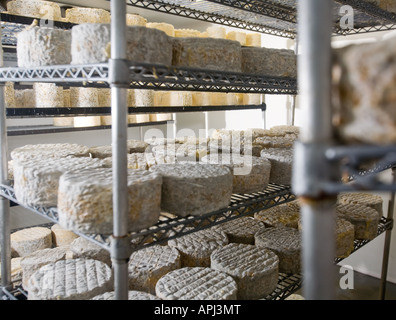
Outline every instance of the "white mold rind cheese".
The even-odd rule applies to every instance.
[[[56,20],[61,21],[61,10],[59,5],[55,3],[50,1],[30,0],[14,0],[7,2],[7,12],[11,14],[31,17],[38,18],[42,18],[52,20]]]
[[[272,292],[277,287],[278,279],[279,259],[275,253],[265,248],[256,247],[255,245],[231,243],[214,251],[211,256],[211,268],[228,274],[237,282],[238,290],[237,295],[238,299],[245,300],[250,300],[264,298]]]
[[[279,258],[279,272],[286,273],[299,273],[301,270],[301,253],[302,243],[300,231],[294,228],[285,227],[277,228],[271,227],[273,228],[268,228],[262,229],[255,234],[255,245],[259,247],[263,247],[275,252],[275,253]]]
[[[211,228],[202,230],[179,237],[168,241],[169,246],[177,248],[181,254],[181,263],[182,267],[210,267],[210,257],[213,251],[228,244],[228,239],[225,233],[217,229]]]
[[[268,159],[253,156],[229,154],[211,154],[200,159],[204,163],[209,163],[224,166],[229,168],[233,174],[233,193],[243,194],[260,191],[264,191],[268,184],[270,179],[271,163]]]
[[[271,164],[270,183],[273,183],[283,185],[291,185],[293,162],[293,148],[265,148],[260,152],[260,156],[269,160],[270,160]]]
[[[165,164],[153,166],[148,170],[161,174],[163,177],[161,209],[179,216],[196,215],[200,215],[221,209],[228,206],[231,200],[232,190],[232,174],[228,168],[210,164],[188,163],[177,163],[173,164]]]
[[[113,276],[111,268],[103,262],[91,259],[69,259],[63,260],[43,266],[32,275],[28,282],[28,300],[86,300],[103,293],[113,290]]]
[[[110,266],[112,265],[111,257],[109,251],[101,246],[83,237],[78,237],[71,242],[69,248],[72,258],[86,258],[101,261],[105,263]]]
[[[47,158],[43,157],[30,160],[14,162],[14,183],[15,195],[18,201],[23,204],[29,206],[55,207],[58,203],[58,195],[59,177],[68,171],[86,168],[96,168],[104,166],[103,162],[98,159],[94,159],[86,157],[62,158]]]
[[[57,247],[68,246],[77,238],[78,238],[78,235],[71,231],[63,228],[58,224],[54,224],[51,228],[53,245]]]
[[[103,23],[110,23],[111,19],[111,15],[109,11],[103,9],[97,8],[85,8],[75,7],[66,10],[65,14],[66,18],[66,21],[73,23],[79,24],[88,23],[98,24]]]
[[[27,256],[38,250],[49,248],[51,248],[52,244],[52,237],[51,230],[47,228],[43,227],[33,227],[29,228],[26,228],[15,232],[10,235],[11,247],[12,255],[22,257]]]
[[[69,30],[65,30],[42,27],[31,27],[33,28],[28,28],[22,31],[17,34],[17,54],[18,66],[27,68],[54,65],[63,65],[70,64],[71,60],[71,33]]]
[[[255,213],[254,216],[255,219],[264,223],[268,227],[289,227],[297,229],[298,228],[298,224],[300,217],[300,208],[296,206],[291,206],[287,204],[281,204]]]
[[[59,182],[58,204],[59,224],[66,229],[78,231],[91,234],[92,233],[112,234],[113,230],[113,177],[111,168],[96,168],[98,169],[80,170],[76,170],[68,172],[62,175]],[[128,211],[128,224],[127,228],[130,232],[139,230],[150,227],[158,221],[160,212],[161,192],[162,177],[157,173],[136,169],[128,169],[127,185],[129,206]]]
[[[173,56],[172,65],[180,67],[187,67],[209,69],[221,71],[241,72],[241,45],[236,41],[223,39],[207,38],[198,38],[190,37],[188,38],[173,38]]]
[[[234,279],[230,276],[222,272],[217,271],[210,268],[200,267],[186,267],[169,272],[157,282],[156,289],[156,295],[163,300],[233,300],[237,299],[237,285]]]
[[[237,243],[254,244],[254,236],[256,232],[265,227],[265,224],[250,217],[240,217],[215,226],[214,228],[225,233],[230,243]]]
[[[152,28],[147,28],[143,26],[129,26],[127,29],[127,59],[131,61],[142,63],[151,63],[167,65],[171,65],[172,57],[172,43],[170,37],[164,32],[160,30]],[[104,24],[84,24],[72,27],[72,43],[71,47],[72,59],[72,64],[81,64],[106,62],[110,57],[110,25]]]
[[[55,144],[30,144],[15,148],[10,152],[11,159],[15,161],[30,160],[33,158],[41,157],[50,158],[59,158],[82,157],[89,157],[89,147],[82,145],[78,144],[62,143],[57,143]]]
[[[159,245],[155,245],[155,246],[144,248],[133,253],[130,258],[128,266],[129,278],[129,289],[147,292],[155,295],[155,287],[157,282],[162,276],[171,271],[181,267],[181,259],[179,251],[174,247]]]
[[[352,193],[342,193],[338,195],[338,200],[337,198],[338,203],[343,204],[359,204],[368,206],[374,209],[378,212],[380,218],[383,214],[383,198],[379,195],[363,192],[354,192]]]

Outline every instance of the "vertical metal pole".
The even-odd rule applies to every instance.
[[[331,40],[333,9],[333,0],[300,0],[298,4],[298,33],[301,49],[298,66],[298,77],[304,123],[301,131],[300,140],[302,147],[302,151],[295,160],[297,171],[309,162],[309,169],[305,169],[305,174],[296,179],[293,172],[293,186],[300,191],[298,195],[302,201],[302,232],[304,295],[306,299],[333,299],[335,291],[334,259],[335,255],[335,198],[324,194],[320,189],[321,182],[328,177],[330,169],[327,164],[320,156],[321,146],[330,144],[332,138],[331,113]]]
[[[380,289],[380,293],[379,297],[381,301],[385,299],[386,287],[388,268],[390,248],[391,241],[391,237],[393,226],[393,221],[395,202],[395,194],[394,190],[391,194],[391,197],[389,201],[388,211],[387,215],[387,219],[392,221],[392,228],[387,230],[386,229],[385,238],[383,256],[382,267],[381,278]],[[393,184],[396,184],[396,167],[392,167]]]
[[[127,81],[125,72],[126,50],[126,5],[125,0],[111,0],[111,56],[110,71],[112,114],[112,139],[113,173],[113,234],[111,250],[114,272],[115,300],[128,300],[128,263],[129,259],[128,224],[128,211],[127,171]]]
[[[11,253],[10,230],[10,219],[9,202],[6,198],[0,197],[0,225],[1,257],[1,289],[6,289],[8,290],[12,287],[11,278]],[[6,116],[4,98],[4,83],[0,87],[0,154],[1,158],[0,181],[3,184],[8,184],[8,148],[7,139]],[[1,298],[4,290],[0,290],[0,300]]]
[[[291,121],[291,125],[294,126],[295,124],[295,116],[296,102],[297,98],[296,95],[293,95],[292,98],[292,110]],[[298,43],[299,45],[298,39],[298,35],[295,40],[295,48],[294,50],[296,55],[298,55]]]

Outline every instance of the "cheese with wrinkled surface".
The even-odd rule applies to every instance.
[[[113,177],[111,168],[95,168],[87,170],[76,170],[70,171],[62,175],[59,181],[58,206],[59,224],[66,229],[92,234],[98,233],[105,234],[112,234],[113,230]],[[160,212],[161,190],[162,178],[159,174],[145,170],[133,169],[128,169],[128,201],[129,205],[128,210],[128,231],[137,231],[151,226],[158,221]]]
[[[233,278],[222,272],[217,271],[210,268],[198,267],[186,267],[169,272],[157,282],[156,289],[156,295],[163,300],[235,300],[237,297],[237,285]]]

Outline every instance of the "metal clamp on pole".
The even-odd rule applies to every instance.
[[[128,88],[129,86],[129,64],[128,60],[122,59],[109,59],[109,83],[113,86]]]

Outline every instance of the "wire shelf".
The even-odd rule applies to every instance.
[[[190,68],[178,68],[161,65],[131,62],[129,65],[130,83],[130,88],[141,89],[166,90],[193,91],[235,92],[244,93],[287,94],[297,94],[297,82],[296,78],[277,77],[211,70]],[[109,68],[109,64],[105,63],[100,64],[80,65],[59,65],[30,68],[0,68],[0,82],[44,82],[61,83],[66,86],[72,85],[73,86],[99,86],[108,87]]]
[[[159,244],[171,239],[235,219],[242,216],[252,215],[256,212],[276,205],[294,200],[295,196],[290,192],[290,186],[281,186],[270,184],[265,191],[249,194],[234,194],[229,206],[220,210],[200,216],[177,217],[164,213],[162,214],[158,223],[151,227],[140,231],[131,233],[130,236],[133,250],[138,250],[148,246]],[[19,203],[15,196],[12,186],[6,185],[0,185],[0,195],[15,203],[20,205],[50,220],[51,222],[58,223],[58,213],[56,207],[47,208],[39,207],[29,207]],[[82,235],[87,238],[92,239],[106,249],[110,251],[109,236],[93,234],[95,235]]]

